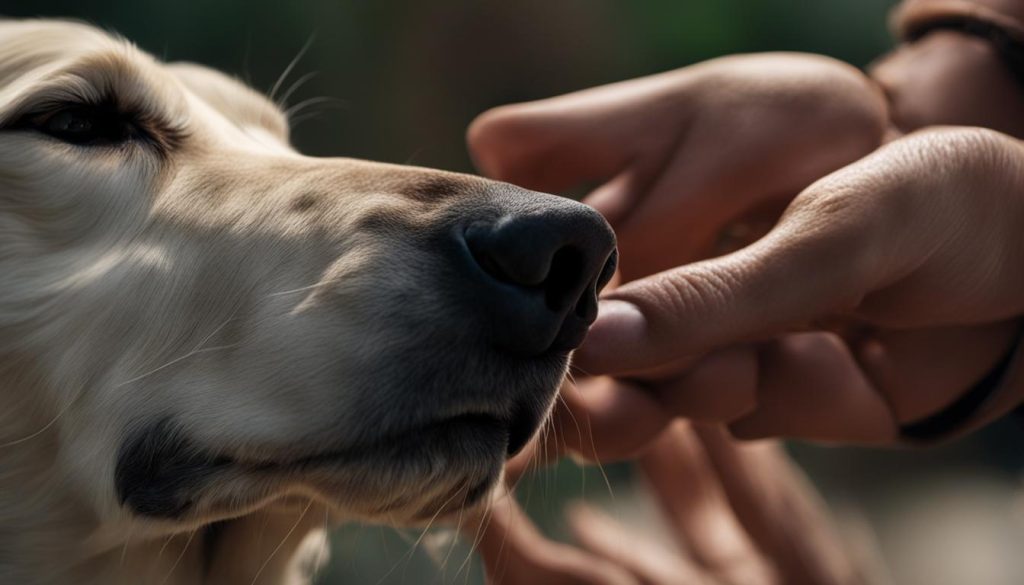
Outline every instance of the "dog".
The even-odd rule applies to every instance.
[[[82,23],[48,20],[0,20],[0,584],[295,584],[305,582],[326,522],[352,520],[413,526],[487,500],[508,456],[522,449],[548,414],[571,357],[597,314],[597,294],[615,270],[615,237],[600,215],[581,203],[467,175],[349,159],[306,157],[291,148],[287,118],[275,104],[231,77],[195,64],[164,64],[120,38]]]

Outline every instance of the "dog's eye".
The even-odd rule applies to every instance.
[[[131,120],[127,119],[119,112],[108,108],[80,105],[66,106],[36,118],[34,125],[37,130],[65,142],[78,145],[105,145],[121,143],[131,139],[139,134],[138,129]]]

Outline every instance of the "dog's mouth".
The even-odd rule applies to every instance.
[[[368,514],[392,514],[395,509],[415,507],[416,498],[428,500],[440,498],[455,503],[454,508],[467,508],[481,501],[499,479],[505,458],[515,455],[530,441],[548,413],[547,406],[522,405],[507,415],[484,413],[465,413],[336,450],[279,459],[216,455],[192,442],[173,421],[167,418],[142,431],[120,451],[116,472],[116,485],[120,501],[139,515],[159,519],[179,519],[210,511],[209,506],[220,512],[221,505],[204,502],[206,494],[215,493],[217,484],[249,484],[262,493],[283,486],[306,485],[330,504],[334,500],[377,500]],[[232,490],[231,500],[238,501],[237,490]],[[416,520],[420,514],[414,511],[409,519]],[[423,490],[434,490],[433,497]]]
[[[282,461],[252,461],[238,460],[238,464],[257,470],[291,470],[300,471],[305,468],[343,464],[348,461],[363,459],[368,451],[375,451],[382,445],[403,445],[411,439],[432,435],[454,436],[497,432],[505,434],[506,456],[510,458],[522,450],[542,424],[545,412],[527,407],[519,407],[511,417],[485,413],[467,413],[375,440],[371,443]]]

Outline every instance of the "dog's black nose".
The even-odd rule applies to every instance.
[[[534,355],[549,351],[570,351],[581,343],[589,326],[597,316],[597,294],[614,273],[617,256],[614,235],[605,220],[593,208],[568,200],[551,197],[547,205],[509,213],[494,219],[473,222],[465,230],[465,240],[474,261],[482,270],[481,279],[485,281],[483,301],[492,309],[493,338],[498,347],[517,353]]]

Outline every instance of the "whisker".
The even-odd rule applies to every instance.
[[[464,581],[467,585],[472,569],[472,561],[474,554],[485,536],[486,532],[489,528],[494,516],[493,509],[495,502],[490,502],[486,512],[481,526],[482,530],[478,527],[477,535],[474,539],[465,559],[454,577],[456,580],[465,566],[466,572]]]
[[[284,113],[289,122],[294,122],[296,114],[304,109],[314,105],[328,105],[340,109],[348,108],[350,104],[345,100],[339,98],[328,96],[314,96],[298,103],[286,109]]]
[[[270,516],[264,513],[257,536],[257,539],[255,545],[257,550],[262,547],[263,540],[270,522]]]
[[[275,101],[275,96],[281,85],[306,53],[309,49],[317,36],[313,32],[299,51],[286,67],[272,87],[271,91],[269,92],[268,97],[271,101]]]
[[[125,563],[127,551],[131,538],[133,530],[135,526],[134,520],[129,520],[129,524],[126,533],[124,546],[122,547],[119,564],[119,567],[123,568]]]
[[[194,530],[190,532],[188,537],[178,556],[167,573],[161,581],[159,585],[165,585],[171,577],[187,551],[197,531]]]
[[[449,560],[458,542],[458,536],[461,532],[462,527],[465,517],[465,507],[460,507],[458,519],[455,530],[456,534],[456,538],[453,538],[451,543],[448,548],[448,550],[440,564],[440,568],[442,569],[442,574],[446,573]]]
[[[206,348],[198,348],[193,350],[143,374],[120,383],[114,386],[115,389],[138,381],[150,376],[179,362],[199,354],[233,348],[238,346],[238,344],[229,344],[221,346],[213,346]]]
[[[85,386],[83,385],[74,393],[72,399],[49,421],[38,430],[25,436],[0,445],[0,449],[3,449],[21,444],[31,440],[45,433],[57,423],[77,402],[81,397],[85,395]]]
[[[324,556],[328,547],[330,546],[330,522],[329,515],[330,511],[327,506],[323,506],[324,511],[323,530],[325,534],[326,541],[323,545],[319,547],[314,565],[313,566],[310,577],[315,581],[316,573],[321,570],[325,562]]]
[[[156,560],[160,559],[173,539],[175,535],[171,535],[167,537],[162,546],[159,550],[157,555]]]
[[[335,104],[334,107],[327,107],[332,105],[330,104],[323,104],[319,110],[315,110],[296,116],[289,118],[289,127],[293,130],[299,126],[302,123],[308,120],[314,119],[324,114],[330,110],[338,110],[347,109],[347,104]]]
[[[475,536],[472,540],[469,551],[466,557],[459,567],[452,580],[457,580],[462,571],[467,568],[467,564],[471,562],[472,557],[483,538],[493,516],[493,508],[494,502],[490,502],[484,514],[484,517],[478,525]],[[466,579],[468,580],[469,574],[467,571]]]
[[[261,575],[270,562],[284,545],[304,519],[312,505],[313,501],[309,500],[305,507],[293,525],[286,533],[278,544],[263,562],[257,571],[250,585],[255,585],[258,581]]]
[[[320,282],[319,282],[311,285],[306,286],[293,289],[276,292],[267,294],[264,298],[271,298],[280,296],[284,296],[307,291],[314,290],[324,285]]]
[[[469,488],[465,486],[457,490],[444,502],[440,506],[430,519],[425,527],[407,552],[402,555],[382,577],[378,580],[376,585],[379,585],[386,579],[404,562],[411,560],[420,544],[435,521],[443,512],[446,507],[457,497],[462,494]]]
[[[586,497],[587,476],[588,476],[585,466],[577,462],[577,468],[579,469],[580,485],[580,493],[582,497]],[[559,399],[572,419],[574,425],[577,429],[577,434],[581,445],[583,441],[582,432],[579,424],[576,418],[568,408],[568,404],[560,394]],[[601,469],[601,462],[595,458],[598,468]],[[571,381],[575,386],[575,380]],[[592,447],[592,451],[596,451],[596,449]]]
[[[281,107],[285,107],[292,95],[307,82],[317,76],[319,72],[313,71],[305,74],[300,77],[294,82],[290,86],[280,98],[277,102]]]
[[[593,426],[587,413],[587,420],[588,440],[591,451],[594,455],[594,461],[604,483],[609,495],[613,502],[615,501],[615,495],[609,478],[603,464],[597,456],[596,444],[593,433]],[[566,409],[577,429],[580,442],[582,445],[583,439],[582,429],[575,415],[567,407]],[[572,387],[574,391],[581,394],[579,388],[574,384]]]
[[[509,534],[513,528],[510,524],[502,536],[502,540],[499,546],[497,556],[499,560],[506,544]],[[514,511],[514,499],[511,494],[507,492],[507,504],[510,515],[510,519],[513,515]],[[508,569],[509,562],[506,562],[501,565],[501,574],[497,581],[501,583],[504,579],[504,575]]]

